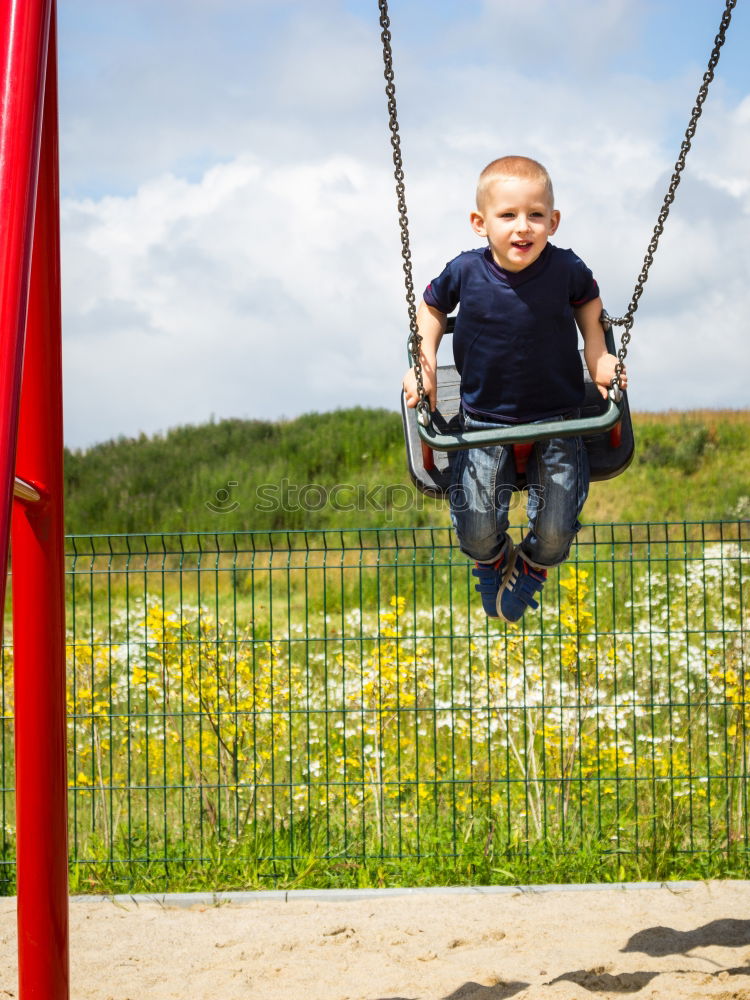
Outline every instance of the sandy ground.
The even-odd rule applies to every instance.
[[[267,1000],[527,1000],[619,999],[628,994],[653,1000],[705,998],[750,1000],[750,882],[709,883],[657,888],[487,892],[423,892],[346,897],[338,895],[267,894],[214,905],[205,900],[175,906],[175,900],[71,900],[71,1000]],[[0,998],[18,997],[15,899],[0,900]]]

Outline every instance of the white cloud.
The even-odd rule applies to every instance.
[[[213,168],[195,184],[166,175],[145,184],[132,197],[63,203],[64,312],[68,441],[83,445],[107,435],[157,429],[216,416],[276,416],[345,405],[395,403],[403,360],[397,236],[394,221],[382,208],[388,201],[388,177],[364,164],[342,157],[276,170],[249,156]]]

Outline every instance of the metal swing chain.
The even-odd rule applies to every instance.
[[[412,360],[418,390],[417,416],[421,424],[429,424],[429,406],[425,396],[420,351],[422,339],[417,328],[417,315],[412,268],[412,259],[409,237],[409,226],[405,194],[404,173],[396,101],[390,26],[387,0],[379,0],[381,35],[383,50],[384,72],[391,139],[402,249],[404,279],[409,321],[410,336],[408,345]]]
[[[737,0],[727,0],[706,72],[696,99],[664,201],[651,237],[630,303],[624,316],[617,318],[608,317],[611,325],[624,326],[613,383],[619,388],[636,310],[645,285],[664,226],[676,193],[701,113],[719,60],[720,54]]]

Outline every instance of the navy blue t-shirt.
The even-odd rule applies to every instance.
[[[538,259],[520,272],[507,271],[496,264],[489,248],[472,250],[459,254],[427,288],[423,296],[427,304],[448,315],[460,304],[453,336],[454,360],[461,377],[462,406],[473,416],[512,423],[542,419],[577,409],[584,401],[584,380],[578,349],[578,333],[573,310],[598,297],[599,289],[590,269],[572,251],[548,244]]]

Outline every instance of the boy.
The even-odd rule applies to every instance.
[[[561,221],[547,170],[528,157],[507,156],[489,163],[480,176],[470,224],[477,235],[487,239],[488,247],[461,253],[426,289],[418,311],[423,384],[431,409],[436,405],[436,353],[450,314],[460,302],[453,339],[455,364],[461,376],[461,420],[466,429],[575,417],[584,399],[584,384],[578,352],[576,326],[583,336],[585,364],[604,397],[614,377],[617,360],[607,352],[600,319],[602,304],[593,274],[574,253],[548,243]],[[549,568],[564,562],[580,525],[578,519],[589,489],[588,457],[581,438],[557,438],[536,442],[527,466],[529,531],[515,550],[508,534],[508,511],[516,480],[512,449],[501,447],[459,450],[452,467],[451,516],[461,549],[477,563],[473,570],[486,614],[512,622],[519,621],[527,607],[538,608],[535,596],[543,585]],[[415,406],[419,400],[413,368],[403,382],[407,405]],[[619,385],[627,387],[624,370]]]

